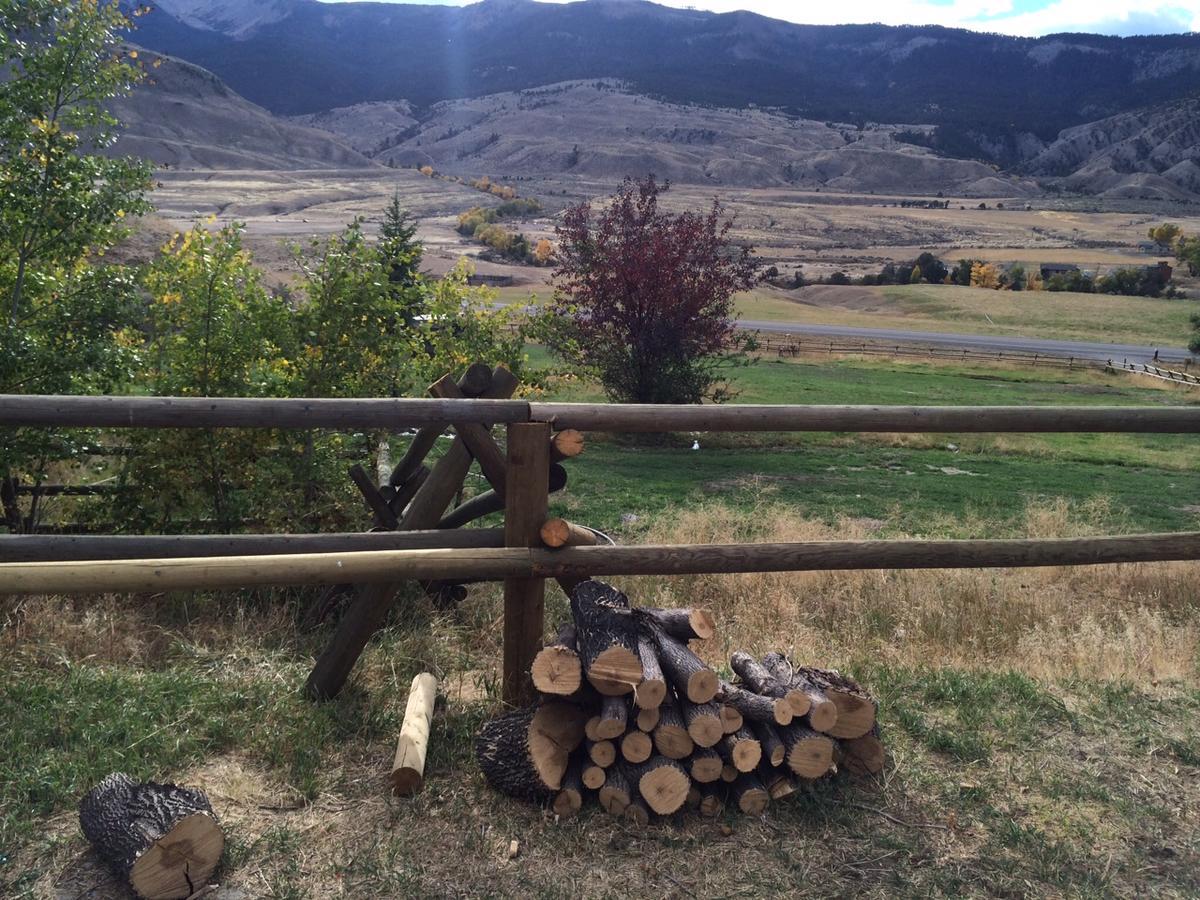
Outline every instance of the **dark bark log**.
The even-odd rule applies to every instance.
[[[647,827],[653,819],[654,815],[641,797],[634,797],[626,808],[623,814],[623,818],[628,821],[636,827]]]
[[[691,754],[694,748],[694,742],[687,730],[680,710],[673,697],[668,694],[668,699],[659,707],[660,719],[653,732],[654,744],[659,754],[672,759],[682,759]]]
[[[652,811],[660,815],[669,815],[677,811],[685,803],[690,784],[689,777],[680,763],[657,754],[640,765],[629,767],[630,781],[636,784],[637,790]]]
[[[711,614],[705,610],[694,608],[638,608],[635,613],[642,621],[652,624],[674,639],[686,645],[689,640],[710,640],[715,634],[715,626]]]
[[[615,696],[630,693],[642,678],[642,668],[637,649],[637,632],[628,608],[628,599],[618,591],[601,582],[588,580],[579,584],[571,591],[571,609],[578,631],[577,645],[586,678],[602,694]]]
[[[628,713],[628,702],[622,697],[606,696],[601,701],[600,720],[595,732],[603,739],[613,740],[620,737],[626,732]]]
[[[858,777],[869,777],[881,773],[886,763],[886,754],[877,722],[869,733],[859,738],[837,740],[835,747],[834,758],[840,770]]]
[[[770,802],[770,795],[757,776],[752,772],[743,772],[734,783],[730,791],[731,799],[742,813],[749,815],[760,815],[764,813]]]
[[[833,764],[834,743],[828,736],[817,732],[802,724],[794,724],[784,728],[777,729],[787,751],[786,762],[790,769],[798,775],[807,779],[815,779],[824,776]]]
[[[543,694],[562,696],[571,696],[579,690],[583,682],[582,668],[576,649],[576,627],[572,622],[561,625],[556,637],[536,655],[531,666],[531,676],[534,687]]]
[[[748,728],[744,727],[736,733],[724,736],[718,746],[718,751],[727,762],[733,765],[741,773],[751,772],[756,768],[762,757],[762,750],[761,745]]]
[[[720,780],[723,763],[719,753],[715,750],[710,748],[697,748],[692,754],[687,763],[690,776],[698,783],[711,783]]]
[[[508,795],[529,800],[546,800],[560,789],[571,752],[582,742],[585,713],[570,703],[551,701],[538,706],[518,709],[486,722],[475,739],[476,756],[486,778],[493,787]]]
[[[744,684],[748,691],[765,697],[778,698],[783,698],[787,696],[787,689],[761,664],[751,656],[743,651],[737,651],[732,654],[730,659],[731,667]]]
[[[834,738],[851,739],[861,737],[869,733],[875,724],[877,713],[877,701],[853,679],[836,671],[809,667],[795,667],[797,679],[809,682],[822,691],[837,707],[837,720],[827,733]]]
[[[643,675],[642,680],[635,689],[635,702],[640,709],[655,709],[663,703],[667,693],[667,684],[657,657],[656,647],[652,640],[640,635],[638,641],[638,654],[642,667]]]
[[[719,681],[715,673],[686,646],[668,635],[665,631],[649,620],[644,620],[644,627],[653,637],[658,650],[658,659],[663,671],[681,699],[685,698],[693,703],[707,703],[714,698],[719,687]]]
[[[805,724],[817,731],[827,732],[835,727],[839,713],[837,705],[816,684],[801,676],[789,660],[780,653],[768,653],[763,659],[763,665],[778,681],[791,689],[788,698],[796,715],[805,717]]]
[[[602,808],[611,815],[618,816],[622,815],[632,798],[631,780],[624,763],[615,765],[606,772],[607,780],[599,792],[599,801]]]
[[[349,468],[349,476],[358,489],[374,519],[375,526],[380,529],[390,531],[396,529],[399,523],[397,518],[388,501],[383,495],[375,482],[370,477],[361,465],[355,465]]]
[[[184,898],[207,886],[209,878],[218,865],[224,846],[224,837],[206,795],[202,792],[170,784],[136,783],[125,774],[115,773],[105,778],[82,799],[79,814],[81,829],[100,857],[141,896],[149,898]]]
[[[417,470],[397,489],[389,502],[389,507],[398,516],[402,516],[415,495],[429,477],[431,470],[425,466],[419,466]]]
[[[781,696],[766,696],[748,691],[723,681],[717,697],[719,701],[736,709],[744,718],[752,721],[769,722],[783,726],[790,724],[793,717],[791,704]]]
[[[585,793],[585,786],[583,780],[583,772],[585,760],[582,754],[576,753],[572,756],[560,790],[553,801],[552,808],[556,815],[562,818],[571,818],[580,811]]]
[[[763,760],[773,767],[778,767],[784,764],[786,757],[786,748],[776,728],[769,722],[751,722],[751,731],[759,741],[762,747]]]
[[[683,700],[680,705],[689,736],[698,747],[707,748],[715,746],[725,734],[720,714],[720,707],[714,702],[697,705]]]
[[[620,743],[621,755],[627,762],[635,764],[644,762],[649,759],[653,751],[653,744],[651,736],[641,731],[635,730],[627,733],[623,736]]]
[[[492,489],[475,496],[456,507],[438,522],[437,528],[441,530],[449,530],[462,527],[482,517],[504,511],[505,505],[504,499]],[[567,485],[568,475],[566,469],[559,464],[549,466],[548,485],[548,493],[552,494],[560,491]]]
[[[699,808],[700,814],[708,818],[715,818],[721,815],[724,810],[725,798],[728,790],[726,782],[718,781],[716,782],[704,783],[698,786],[702,796]]]

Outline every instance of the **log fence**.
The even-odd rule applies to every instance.
[[[529,671],[542,642],[545,580],[553,577],[566,588],[589,576],[868,569],[1065,566],[1200,559],[1200,532],[1059,539],[929,541],[897,540],[619,547],[596,541],[588,528],[546,518],[549,495],[567,482],[564,466],[582,451],[584,432],[680,432],[753,431],[961,433],[1200,433],[1200,407],[668,406],[543,403],[509,399],[517,383],[504,368],[482,374],[474,367],[457,383],[444,379],[432,388],[433,399],[373,400],[0,396],[0,427],[218,428],[416,429],[407,452],[393,467],[388,457],[372,477],[360,468],[356,480],[381,531],[362,534],[81,536],[0,534],[0,594],[138,592],[285,585],[359,586],[306,686],[311,697],[336,696],[372,634],[381,626],[403,580],[419,580],[430,592],[483,579],[504,581],[504,697],[515,704],[531,695]],[[491,490],[452,507],[472,462],[480,462]],[[427,467],[424,458],[446,427],[457,435],[446,454]],[[462,527],[503,511],[504,527]],[[506,449],[501,449],[491,434],[497,424],[507,428]]]

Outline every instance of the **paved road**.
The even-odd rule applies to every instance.
[[[840,338],[903,344],[914,344],[991,352],[1010,352],[1031,353],[1100,361],[1112,360],[1119,364],[1126,359],[1135,363],[1152,362],[1157,350],[1160,362],[1181,361],[1189,357],[1188,351],[1181,347],[1155,347],[1113,343],[1077,342],[1030,338],[834,326],[743,319],[738,322],[740,327],[764,332],[794,334],[822,338]]]

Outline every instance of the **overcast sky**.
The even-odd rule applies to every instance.
[[[933,24],[1021,35],[1039,35],[1063,31],[1083,31],[1118,35],[1200,31],[1200,0],[850,0],[840,3],[803,0],[657,0],[667,6],[692,7],[720,12],[746,9],[773,17],[805,24],[880,23],[891,24]],[[466,5],[470,0],[423,0],[448,5]],[[326,2],[354,2],[350,0],[326,0]]]

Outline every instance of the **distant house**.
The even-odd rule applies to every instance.
[[[1149,255],[1166,255],[1172,252],[1171,248],[1155,241],[1148,240],[1139,242],[1138,247],[1139,252]]]
[[[1041,265],[1040,269],[1041,277],[1045,280],[1057,275],[1065,275],[1080,272],[1078,265],[1063,263],[1046,263]]]
[[[473,286],[504,287],[512,286],[515,282],[514,276],[508,275],[472,274],[468,276],[468,285]]]

